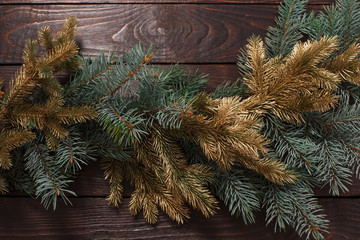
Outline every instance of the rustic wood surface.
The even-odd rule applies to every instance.
[[[1,222],[0,227],[0,239],[120,239],[214,239],[269,240],[288,240],[301,239],[290,229],[285,232],[274,234],[271,226],[265,227],[264,212],[256,215],[257,223],[246,226],[240,219],[230,216],[224,207],[215,215],[207,219],[197,212],[191,214],[191,220],[183,225],[179,225],[173,222],[165,215],[161,213],[157,225],[148,225],[141,216],[132,217],[127,208],[128,198],[124,199],[123,204],[117,209],[106,205],[103,198],[87,197],[72,199],[73,206],[65,206],[61,202],[55,212],[44,210],[40,205],[40,201],[22,197],[12,198],[0,198]],[[330,232],[327,239],[338,240],[354,240],[358,239],[360,219],[360,199],[332,199],[326,198],[319,200],[331,221]]]
[[[180,62],[193,71],[197,69],[209,75],[208,91],[212,91],[222,81],[235,81],[238,76],[236,64],[237,51],[246,43],[246,39],[254,33],[264,36],[267,27],[273,24],[273,20],[276,15],[278,0],[108,0],[88,0],[84,1],[66,0],[0,0],[0,76],[8,83],[21,64],[21,56],[26,38],[36,38],[37,30],[44,25],[48,25],[55,29],[59,29],[67,15],[77,16],[79,20],[77,39],[81,46],[82,51],[94,55],[101,51],[117,51],[119,55],[127,51],[139,40],[146,45],[153,43],[157,52],[154,62],[165,65]],[[234,239],[257,240],[274,239],[285,240],[300,239],[293,230],[278,234],[273,233],[273,226],[265,227],[264,212],[257,213],[257,223],[247,226],[241,220],[231,216],[223,205],[219,214],[207,219],[197,212],[193,212],[191,220],[182,226],[170,221],[164,213],[159,216],[159,222],[155,225],[146,224],[141,215],[135,217],[131,216],[127,208],[131,191],[129,187],[125,187],[124,202],[119,209],[107,206],[105,199],[109,189],[97,161],[85,166],[71,187],[79,196],[70,198],[74,206],[65,206],[60,199],[57,211],[44,210],[40,204],[40,200],[31,199],[23,193],[15,192],[0,197],[0,239],[191,239]],[[354,179],[353,185],[349,187],[350,191],[338,197],[331,197],[328,193],[328,188],[316,189],[316,194],[331,222],[327,239],[355,240],[360,238],[360,180]],[[310,0],[310,9],[320,9],[320,4],[336,2],[333,0]],[[61,82],[66,82],[67,75],[60,75]]]
[[[148,3],[154,4],[163,3],[170,3],[174,4],[185,3],[199,3],[197,4],[205,3],[228,4],[278,4],[282,2],[281,0],[79,0],[49,0],[45,0],[47,1],[41,0],[1,0],[0,4],[45,4],[43,3],[50,4],[66,4],[71,3],[75,4],[98,3],[104,4],[107,3],[113,4],[124,3],[128,4],[130,3],[137,4]],[[334,3],[336,0],[309,0],[309,4],[323,4]]]
[[[130,50],[132,46],[140,41],[146,46],[153,44],[157,51],[153,62],[163,62],[202,63],[206,62],[217,63],[236,63],[237,51],[247,43],[246,39],[253,34],[264,36],[267,28],[277,14],[277,5],[225,4],[101,4],[75,5],[45,5],[6,5],[0,6],[0,19],[1,23],[0,28],[0,55],[1,63],[21,63],[21,55],[26,39],[31,38],[36,38],[37,32],[42,26],[47,25],[56,30],[60,28],[66,16],[70,15],[78,18],[79,23],[77,39],[81,47],[82,51],[94,55],[102,51],[115,51],[121,54]],[[311,5],[313,9],[320,6]]]
[[[92,55],[97,54],[99,50],[110,51],[115,51],[121,54],[128,51],[131,47],[140,41],[147,47],[152,43],[157,51],[153,62],[172,62],[176,61],[187,62],[235,62],[238,49],[246,43],[246,39],[251,33],[264,35],[269,22],[271,22],[276,14],[276,5],[204,5],[170,4],[106,4],[92,5],[8,5],[0,6],[1,17],[0,21],[4,23],[0,27],[1,36],[0,59],[5,63],[20,63],[22,50],[27,38],[35,38],[39,29],[46,24],[56,29],[60,28],[66,15],[77,16],[79,23],[77,39],[83,51]]]

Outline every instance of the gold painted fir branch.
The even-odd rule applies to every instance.
[[[129,205],[130,212],[135,215],[141,212],[149,223],[156,223],[160,208],[174,221],[182,223],[190,218],[189,206],[200,211],[206,218],[216,213],[219,200],[224,201],[232,214],[243,217],[245,222],[255,222],[253,212],[263,207],[267,209],[267,222],[275,221],[275,228],[284,229],[289,223],[301,235],[322,239],[328,223],[313,195],[312,183],[329,184],[334,194],[344,191],[351,175],[360,166],[359,147],[360,74],[359,45],[360,29],[349,26],[347,19],[360,19],[360,4],[354,0],[340,0],[332,9],[332,18],[328,18],[329,11],[318,15],[305,15],[306,1],[288,0],[280,6],[276,27],[270,28],[265,43],[260,37],[252,36],[239,57],[239,67],[243,77],[235,83],[224,83],[212,93],[205,93],[206,77],[198,72],[192,74],[177,65],[163,68],[149,64],[153,54],[152,47],[146,49],[139,44],[118,60],[113,53],[106,57],[103,53],[92,59],[79,55],[74,38],[77,23],[75,18],[68,18],[61,30],[53,36],[49,27],[43,27],[39,33],[39,44],[47,50],[43,56],[37,55],[37,41],[27,41],[23,57],[24,62],[6,93],[1,92],[0,117],[0,190],[18,189],[40,198],[46,207],[55,207],[58,195],[68,202],[67,195],[74,193],[67,188],[75,173],[90,159],[101,159],[104,174],[110,185],[109,203],[117,207],[122,202],[123,182],[129,182],[134,188]],[[72,77],[65,86],[60,85],[53,74],[63,71],[72,71]],[[349,28],[343,33],[340,28],[329,33],[326,24],[331,25],[334,20]],[[301,42],[302,35],[307,33],[309,40]],[[350,14],[344,19],[344,12]],[[340,162],[346,156],[348,160]]]

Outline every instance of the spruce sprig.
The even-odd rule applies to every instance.
[[[11,84],[6,94],[1,94],[0,117],[0,164],[2,173],[8,183],[9,187],[24,191],[37,197],[41,197],[41,201],[47,209],[51,204],[55,210],[57,199],[60,195],[67,202],[67,194],[76,194],[68,189],[68,185],[71,181],[71,174],[80,169],[80,165],[92,158],[88,156],[91,148],[82,141],[76,133],[77,125],[95,117],[95,108],[89,105],[76,105],[63,99],[63,88],[56,78],[54,74],[65,71],[71,71],[79,66],[77,57],[78,47],[74,40],[74,36],[77,23],[76,19],[69,17],[60,31],[53,38],[49,27],[43,27],[39,33],[40,45],[46,49],[45,53],[39,57],[37,41],[33,40],[27,41],[23,56],[24,62]]]
[[[278,56],[287,56],[292,50],[297,42],[303,37],[301,31],[303,29],[309,24],[309,19],[306,13],[306,8],[307,0],[285,0],[278,8],[278,15],[275,19],[275,26],[269,27],[266,36],[265,40],[266,44],[267,56],[272,58]]]
[[[295,177],[294,173],[286,169],[286,165],[262,156],[266,154],[265,141],[258,132],[260,128],[258,116],[250,111],[250,102],[241,102],[236,97],[213,99],[207,94],[201,93],[206,83],[205,77],[197,72],[191,75],[177,65],[166,68],[160,68],[156,66],[148,66],[149,56],[153,55],[151,48],[147,51],[139,44],[124,57],[115,61],[112,53],[108,59],[102,53],[92,62],[85,58],[81,68],[74,74],[74,78],[65,87],[65,92],[69,93],[68,98],[80,103],[88,102],[99,108],[99,118],[83,128],[86,141],[97,146],[99,157],[104,159],[105,177],[109,179],[111,188],[108,201],[116,206],[122,201],[122,181],[127,178],[136,189],[132,195],[132,200],[129,206],[133,214],[143,211],[144,217],[150,222],[156,222],[158,212],[157,207],[165,209],[171,218],[179,222],[185,221],[188,217],[188,210],[185,206],[186,203],[199,210],[206,216],[214,215],[218,203],[207,186],[213,182],[214,174],[208,164],[215,163],[224,174],[237,162],[279,184],[292,183]],[[198,145],[208,160],[206,163],[190,163],[186,151],[180,143],[184,139],[194,145]],[[136,172],[145,171],[137,176],[127,176],[125,172],[132,167],[136,168]],[[179,205],[179,209],[167,205],[174,201]],[[157,184],[162,184],[166,187],[157,188]],[[145,200],[148,208],[141,206]],[[151,192],[157,193],[151,199]],[[77,98],[78,93],[82,94],[82,98]],[[91,136],[86,132],[97,133]],[[182,212],[168,212],[177,210]],[[150,190],[151,185],[155,188]]]
[[[105,178],[109,179],[111,188],[108,201],[117,207],[121,200],[123,179],[127,179],[135,188],[130,201],[129,208],[132,214],[142,211],[148,222],[156,223],[158,212],[157,207],[161,208],[174,220],[180,223],[189,218],[186,203],[199,210],[206,216],[213,215],[216,209],[216,200],[207,187],[212,180],[213,175],[209,168],[204,165],[195,164],[189,165],[178,143],[182,136],[179,128],[185,116],[191,113],[191,102],[200,89],[204,88],[204,76],[196,73],[192,76],[176,65],[165,69],[146,66],[153,54],[151,48],[145,51],[142,46],[138,45],[130,53],[116,61],[112,60],[107,61],[103,54],[91,63],[85,61],[80,69],[75,73],[74,78],[65,88],[66,92],[76,93],[80,92],[84,94],[79,101],[87,101],[99,108],[99,118],[82,131],[89,132],[97,132],[98,135],[86,135],[88,142],[96,145],[100,153],[99,157],[104,159]],[[95,88],[90,91],[85,91],[89,85],[102,85],[103,78],[107,78],[106,88]],[[101,145],[97,142],[99,137],[103,140]],[[118,149],[114,151],[105,149]]]

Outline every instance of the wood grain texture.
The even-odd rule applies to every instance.
[[[41,235],[41,239],[250,239],[254,240],[267,239],[272,239],[276,236],[270,228],[266,228],[263,220],[263,216],[259,217],[257,224],[245,227],[242,221],[230,216],[224,209],[214,216],[208,219],[193,211],[192,218],[187,224],[179,225],[171,221],[165,214],[161,214],[157,225],[150,225],[145,222],[141,215],[132,218],[127,207],[129,199],[125,199],[118,209],[106,205],[103,199],[88,198],[78,199],[72,199],[73,206],[65,206],[61,203],[55,212],[45,210],[39,205],[39,201],[31,199],[20,198],[8,199],[0,198],[0,210],[2,213],[0,220],[0,239],[38,239]],[[294,232],[288,232],[278,239],[294,239],[296,235]]]
[[[44,24],[59,30],[67,15],[77,16],[79,20],[77,39],[80,43],[82,51],[95,55],[100,50],[108,51],[113,50],[121,54],[127,51],[140,40],[147,46],[152,42],[158,52],[154,62],[167,64],[177,62],[190,63],[186,66],[193,71],[198,68],[203,72],[209,73],[209,91],[213,90],[220,83],[226,80],[234,81],[237,77],[236,57],[238,49],[245,45],[247,37],[254,33],[264,36],[268,26],[273,25],[273,19],[276,14],[279,0],[88,0],[84,1],[66,0],[0,0],[0,76],[8,82],[19,67],[12,64],[21,64],[21,56],[26,38],[36,38],[37,32]],[[152,225],[146,224],[141,215],[132,218],[127,208],[131,191],[130,187],[125,187],[125,199],[119,209],[107,206],[105,199],[109,189],[98,162],[92,162],[81,171],[70,188],[76,192],[79,197],[71,197],[74,206],[65,206],[60,200],[57,211],[47,211],[42,208],[40,201],[25,197],[23,193],[15,193],[0,197],[0,239],[142,239],[198,239],[287,240],[300,239],[292,230],[279,234],[274,234],[272,227],[265,227],[264,212],[257,214],[257,224],[245,226],[242,221],[230,216],[225,207],[216,215],[209,219],[204,218],[201,214],[194,212],[189,223],[182,225],[178,225],[170,220],[164,213],[160,215],[158,224]],[[316,189],[316,193],[331,222],[328,239],[337,240],[356,240],[360,234],[360,180],[355,180],[349,192],[338,198],[329,197],[328,188]],[[336,2],[333,0],[310,0],[311,9],[320,9],[319,4]],[[62,74],[60,78],[63,82],[67,81],[67,76]]]
[[[152,42],[157,52],[154,62],[215,63],[236,62],[237,51],[246,44],[246,39],[253,34],[264,35],[268,26],[272,24],[277,11],[277,5],[211,5],[165,4],[129,4],[91,5],[20,5],[0,6],[0,43],[0,64],[21,63],[21,56],[26,39],[36,39],[37,31],[46,24],[56,30],[60,29],[67,15],[77,16],[79,23],[77,34],[77,39],[83,52],[92,54],[96,54],[101,50],[106,51],[115,51],[121,54],[128,51],[135,43],[142,42],[146,47]]]
[[[54,0],[1,0],[0,4],[45,4],[43,3],[50,4],[67,4],[71,3],[73,4],[96,3],[100,4],[119,3],[128,3],[139,4],[144,3],[149,4],[149,3],[153,4],[168,3],[198,3],[227,4],[225,3],[232,4],[278,4],[284,1],[276,0],[79,0],[62,0],[58,1]],[[309,4],[325,4],[334,3],[336,0],[309,0]]]
[[[40,205],[38,200],[18,197],[19,198],[0,198],[0,210],[2,214],[0,220],[0,239],[93,239],[210,239],[224,239],[261,240],[275,239],[280,240],[299,239],[294,231],[290,229],[279,234],[274,234],[273,226],[265,227],[264,212],[257,214],[257,223],[246,226],[241,220],[231,216],[223,206],[216,216],[207,219],[197,212],[192,211],[191,220],[183,225],[178,225],[170,220],[164,213],[160,214],[158,224],[150,225],[145,222],[141,215],[134,217],[130,215],[127,205],[130,199],[125,199],[118,209],[108,206],[102,198],[92,198],[72,199],[73,206],[64,206],[61,202],[55,212],[44,210]],[[360,234],[360,217],[360,199],[319,199],[331,222],[330,229],[331,233],[327,239],[336,240],[356,240]]]

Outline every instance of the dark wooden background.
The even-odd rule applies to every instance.
[[[154,62],[165,65],[180,62],[193,70],[198,69],[209,74],[209,91],[224,80],[233,80],[237,78],[236,58],[238,49],[246,43],[246,39],[253,33],[263,35],[268,27],[273,24],[273,20],[276,15],[278,0],[231,0],[227,1],[213,0],[89,0],[85,1],[63,0],[0,0],[0,76],[8,82],[20,65],[23,48],[26,39],[35,38],[41,26],[48,25],[55,29],[59,29],[67,15],[77,16],[79,21],[77,39],[83,51],[93,55],[101,51],[116,51],[120,54],[129,50],[132,46],[140,41],[147,45],[154,43],[157,52]],[[79,196],[70,198],[74,206],[65,206],[61,201],[56,211],[44,210],[39,201],[20,193],[11,194],[0,197],[0,239],[245,239],[249,240],[272,239],[299,239],[294,231],[290,229],[284,233],[275,234],[272,226],[265,227],[264,212],[257,213],[257,223],[245,227],[242,220],[231,216],[223,206],[217,215],[207,219],[193,210],[192,219],[184,225],[177,225],[162,213],[156,226],[147,224],[140,215],[135,217],[131,216],[127,208],[129,197],[128,190],[120,209],[107,206],[105,199],[108,193],[108,186],[104,180],[98,163],[90,163],[80,174],[72,188]],[[331,222],[327,239],[360,239],[360,180],[354,180],[354,184],[350,188],[350,192],[336,198],[329,196],[327,188],[317,190],[317,196]],[[321,5],[335,2],[323,0],[310,0],[310,8],[319,9]]]

